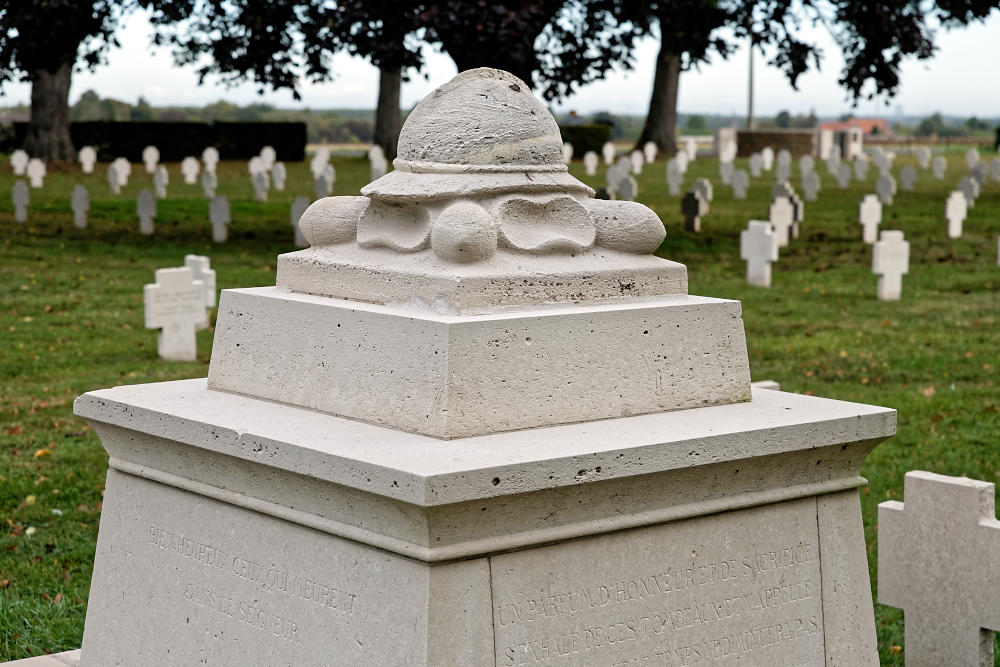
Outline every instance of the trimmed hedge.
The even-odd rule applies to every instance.
[[[563,141],[572,145],[574,150],[575,159],[581,159],[586,151],[593,151],[600,154],[603,146],[609,139],[611,129],[609,125],[603,124],[595,124],[591,125],[581,125],[561,126],[560,130]]]
[[[160,152],[161,161],[179,161],[188,156],[200,157],[205,147],[216,146],[222,159],[248,159],[258,154],[263,146],[270,145],[275,148],[278,161],[304,161],[307,138],[307,128],[305,122],[203,122],[83,121],[70,124],[71,138],[76,149],[89,145],[95,147],[100,161],[107,162],[120,156],[139,164],[142,152],[147,145],[155,145]],[[16,121],[0,147],[6,153],[23,145],[29,123]]]

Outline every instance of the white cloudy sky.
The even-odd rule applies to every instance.
[[[155,105],[200,105],[222,99],[242,104],[260,100],[280,107],[343,108],[373,108],[377,90],[377,71],[363,60],[339,55],[334,61],[337,80],[323,85],[303,85],[301,102],[295,103],[288,92],[268,93],[259,98],[253,85],[228,88],[211,81],[200,87],[192,69],[175,68],[167,50],[150,51],[150,28],[143,13],[132,15],[120,34],[121,48],[110,52],[107,64],[93,72],[75,74],[70,94],[71,103],[89,88],[104,96],[133,102],[141,95]],[[939,35],[939,52],[932,60],[905,64],[899,96],[888,106],[879,102],[863,101],[857,113],[867,115],[894,113],[900,109],[909,115],[924,115],[935,111],[958,116],[977,115],[991,117],[1000,116],[1000,86],[991,69],[1000,61],[1000,17],[996,13],[987,23]],[[757,58],[756,110],[759,115],[771,115],[782,109],[804,113],[813,108],[819,115],[839,115],[850,107],[836,82],[842,63],[837,47],[825,32],[816,33],[826,55],[821,71],[811,71],[800,79],[798,92],[792,89],[781,74]],[[743,116],[746,111],[747,52],[744,48],[725,61],[717,58],[710,64],[682,75],[678,107],[682,113],[717,113]],[[643,114],[647,107],[657,44],[651,40],[640,45],[635,70],[615,73],[606,80],[587,86],[559,107],[583,112],[609,110],[613,112]],[[408,107],[455,74],[456,68],[447,55],[428,53],[428,80],[418,77],[403,87],[403,105]],[[0,105],[29,101],[29,87],[24,84],[7,84]]]

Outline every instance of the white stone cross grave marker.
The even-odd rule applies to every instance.
[[[606,174],[606,178],[607,190],[610,196],[616,197],[618,193],[618,185],[629,175],[630,162],[628,157],[622,156],[613,166],[607,169]]]
[[[228,226],[231,222],[230,207],[227,198],[223,195],[216,195],[212,200],[209,207],[210,219],[212,226],[212,231],[213,241],[217,243],[222,243],[226,241],[228,237]]]
[[[879,276],[877,292],[879,300],[888,301],[901,299],[902,276],[908,273],[909,259],[909,242],[904,240],[904,232],[897,230],[883,230],[880,235],[880,239],[873,245],[873,253],[872,272]]]
[[[73,190],[71,196],[71,206],[74,216],[74,226],[79,229],[85,229],[87,226],[89,209],[90,205],[89,194],[85,186],[81,185],[76,185]]]
[[[258,155],[249,159],[247,165],[249,175],[253,178],[255,176],[259,173],[266,171],[264,160]]]
[[[154,221],[156,214],[156,203],[154,198],[148,190],[142,189],[137,196],[136,205],[136,211],[140,224],[140,233],[147,236],[154,234]]]
[[[169,183],[169,174],[165,165],[158,165],[155,170],[153,179],[155,194],[156,197],[161,199],[167,197],[167,187]]]
[[[684,151],[686,154],[689,161],[695,160],[697,156],[697,144],[694,139],[689,137],[685,140]]]
[[[837,169],[838,188],[843,189],[848,189],[850,185],[851,175],[851,168],[847,163],[841,162]]]
[[[112,163],[115,167],[116,174],[117,174],[120,186],[123,187],[127,186],[131,173],[131,164],[125,157],[120,157],[115,159]]]
[[[699,233],[701,230],[701,216],[706,215],[709,209],[708,204],[696,190],[691,190],[686,193],[681,202],[681,211],[685,218],[685,229],[692,232]]]
[[[214,308],[216,304],[216,271],[210,268],[210,259],[206,256],[189,254],[184,257],[184,265],[192,271],[193,280],[202,282],[204,286],[205,319],[196,325],[196,329],[206,329],[210,324],[210,318],[209,309]]]
[[[762,158],[760,153],[755,152],[750,155],[749,162],[750,174],[755,178],[760,178],[762,167]]]
[[[734,140],[728,140],[730,141],[725,141],[719,149],[719,160],[722,162],[732,162],[735,158],[738,150],[738,146]]]
[[[893,196],[896,190],[894,178],[887,172],[881,174],[876,181],[876,191],[883,205],[891,205],[893,202]]]
[[[789,167],[791,166],[792,156],[789,150],[783,148],[778,151],[777,156],[777,165],[783,165]]]
[[[977,164],[979,163],[981,159],[978,150],[974,148],[970,148],[965,155],[967,167],[971,170]]]
[[[683,174],[678,167],[675,158],[671,158],[667,163],[667,175],[666,179],[669,187],[669,192],[671,196],[680,196],[680,188],[683,183]]]
[[[145,327],[160,330],[158,336],[158,354],[160,358],[173,361],[196,361],[196,327],[206,320],[205,289],[203,282],[194,280],[192,270],[187,267],[156,269],[154,283],[144,285]]]
[[[326,173],[321,172],[314,180],[314,189],[317,199],[321,199],[330,196],[332,191],[331,185]]]
[[[934,177],[938,180],[943,180],[947,167],[947,160],[942,156],[935,156],[931,163],[931,167]]]
[[[749,177],[746,171],[742,169],[734,170],[731,180],[731,184],[734,198],[738,200],[745,200],[747,189],[749,186]]]
[[[107,172],[107,181],[111,192],[114,196],[120,194],[121,184],[117,171],[116,165],[112,163],[108,165]]]
[[[878,238],[878,227],[881,223],[882,219],[882,203],[876,195],[872,194],[864,195],[864,197],[859,205],[859,223],[862,227],[862,234],[863,242],[869,244],[874,244]]]
[[[157,147],[152,145],[150,145],[145,147],[142,153],[142,158],[147,174],[154,174],[160,159],[160,153]]]
[[[643,167],[645,163],[645,159],[642,153],[637,150],[635,150],[630,153],[629,159],[632,175],[640,175]]]
[[[573,156],[573,152],[574,150],[572,144],[564,141],[562,148],[562,155],[563,163],[567,165],[571,163]]]
[[[382,177],[386,174],[388,166],[385,158],[380,149],[378,153],[370,160],[370,180],[374,181]]]
[[[266,202],[270,183],[268,172],[263,170],[255,173],[252,178],[252,183],[254,188],[256,201]]]
[[[678,168],[681,174],[686,174],[690,160],[687,153],[684,151],[679,151],[675,156],[675,160]]]
[[[209,146],[205,148],[202,153],[202,161],[204,164],[206,170],[215,173],[220,157],[217,148]]]
[[[966,478],[950,477],[923,471],[911,471],[906,474],[904,484],[904,502],[888,501],[880,504],[878,510],[878,602],[904,610],[905,659],[907,667],[984,666],[994,664],[994,631],[1000,630],[1000,568],[996,566],[1000,548],[1000,524],[995,515],[994,484]]]
[[[719,165],[720,179],[723,184],[727,185],[731,185],[734,168],[733,162],[720,162]]]
[[[981,186],[988,180],[988,165],[984,162],[980,161],[970,171],[969,175]]]
[[[774,232],[775,240],[779,248],[788,246],[789,240],[790,232],[795,222],[795,210],[792,202],[787,196],[779,196],[774,199],[769,208],[769,222]]]
[[[911,165],[907,165],[901,168],[900,179],[903,191],[909,192],[913,191],[915,183],[918,177],[917,171],[915,167]]]
[[[602,147],[602,154],[604,161],[606,165],[610,165],[614,162],[616,151],[615,147],[613,143],[609,141],[605,143]]]
[[[31,158],[27,164],[26,173],[29,179],[32,188],[41,188],[47,172],[45,163],[38,158]]]
[[[368,159],[371,161],[381,158],[381,159],[385,159],[385,154],[383,148],[378,144],[373,144],[367,152]]]
[[[275,162],[271,169],[271,176],[274,188],[277,191],[284,191],[287,177],[287,170],[285,164],[282,162]]]
[[[762,163],[762,168],[766,171],[771,171],[774,159],[774,152],[772,148],[767,146],[762,149],[761,153]]]
[[[647,141],[644,145],[642,150],[647,163],[653,163],[655,160],[658,153],[658,147],[655,142]]]
[[[185,184],[192,185],[196,184],[200,166],[198,161],[195,157],[189,156],[183,159],[181,163],[181,170]],[[207,164],[205,169],[208,170]]]
[[[591,176],[595,176],[599,162],[599,157],[595,151],[587,151],[583,157],[583,163],[586,175]]]
[[[310,204],[309,198],[302,196],[294,198],[290,208],[290,221],[294,231],[294,242],[297,247],[304,248],[310,245],[302,233],[299,227],[299,222],[302,216]]]
[[[775,171],[775,179],[779,182],[787,181],[790,177],[791,170],[790,164],[782,162],[779,158],[776,164]]]
[[[947,233],[949,237],[954,239],[962,237],[963,224],[968,212],[968,201],[964,193],[957,191],[952,191],[946,201],[945,214],[947,225]]]
[[[328,194],[332,192],[335,185],[336,179],[336,170],[332,164],[326,163],[321,172],[325,177],[329,185],[329,190]]]
[[[636,179],[630,175],[626,175],[617,185],[616,189],[619,200],[628,201],[634,201],[634,200],[638,193],[638,185]]]
[[[854,158],[853,167],[856,180],[863,181],[867,178],[868,167],[868,163],[866,159],[863,155],[859,155]]]
[[[747,281],[750,285],[767,288],[771,287],[771,263],[778,260],[778,244],[771,223],[764,221],[750,220],[746,230],[741,231],[740,238],[740,258],[747,262]]]
[[[14,173],[14,175],[22,176],[26,174],[26,170],[29,160],[28,154],[23,149],[18,149],[13,151],[10,158],[10,163]]]
[[[96,150],[91,146],[83,146],[78,153],[78,157],[83,173],[89,174],[93,172],[97,157]]]
[[[22,180],[17,180],[13,186],[12,191],[12,199],[15,211],[15,221],[19,223],[25,223],[27,220],[27,207],[30,202],[30,195],[28,185]]]
[[[712,184],[710,180],[706,178],[699,178],[694,181],[692,188],[707,203],[711,203],[714,198],[714,192]]]
[[[264,169],[270,171],[273,167],[276,160],[276,151],[271,145],[266,145],[261,149],[259,154],[263,163]]]
[[[921,147],[916,150],[916,155],[920,168],[927,169],[930,165],[932,155],[931,150],[927,147]]]
[[[810,173],[814,171],[815,165],[814,159],[809,155],[803,155],[799,161],[799,166],[800,172],[803,176]]]
[[[958,190],[962,192],[966,199],[969,208],[973,208],[980,193],[979,183],[974,179],[968,176],[961,178],[958,185]]]
[[[216,172],[205,169],[201,174],[200,180],[204,196],[209,199],[214,198],[217,185],[217,179]]]
[[[809,171],[802,176],[802,187],[807,201],[816,201],[818,192],[821,188],[821,181],[818,173],[814,171]]]

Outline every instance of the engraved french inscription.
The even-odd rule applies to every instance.
[[[495,557],[492,561],[493,605],[497,665],[591,665],[609,667],[668,667],[694,665],[764,665],[771,667],[822,665],[824,661],[820,569],[815,499],[805,499],[568,542]]]

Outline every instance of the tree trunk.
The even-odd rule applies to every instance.
[[[31,117],[24,148],[30,156],[39,158],[47,162],[64,160],[72,161],[76,154],[70,137],[69,126],[68,96],[73,63],[62,63],[55,72],[41,70],[33,73],[31,95]]]
[[[373,142],[382,147],[386,157],[390,162],[396,157],[397,145],[402,124],[400,104],[401,72],[401,67],[380,67],[379,91],[375,116],[375,125]]]
[[[648,113],[642,133],[637,144],[639,151],[646,142],[651,141],[657,145],[662,155],[673,156],[677,151],[675,132],[677,117],[677,103],[680,69],[680,56],[672,52],[666,44],[661,43],[656,65],[653,87]]]

